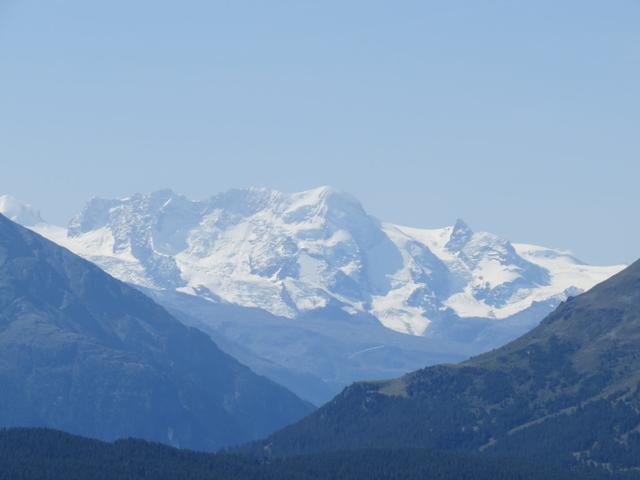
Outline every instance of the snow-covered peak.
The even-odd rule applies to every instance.
[[[366,216],[366,213],[358,201],[348,194],[326,186],[305,191],[293,193],[286,193],[271,189],[252,187],[248,189],[235,189],[214,196],[201,202],[210,210],[223,210],[230,214],[245,216],[267,211],[282,218],[286,223],[306,223],[333,217],[334,219],[343,218],[350,215]]]
[[[136,194],[128,197],[112,199],[107,199],[96,197],[90,200],[78,214],[69,222],[69,236],[77,236],[96,229],[113,226],[113,224],[123,220],[137,224],[144,216],[155,215],[163,211],[175,208],[178,204],[192,203],[185,197],[181,196],[168,189],[164,189],[147,194]]]
[[[358,201],[351,196],[330,187],[324,187],[291,194],[269,189],[252,187],[248,189],[236,189],[221,193],[200,201],[192,201],[169,190],[163,190],[147,194],[136,194],[125,198],[115,199],[95,198],[89,201],[80,213],[69,224],[69,235],[73,237],[100,228],[108,228],[115,231],[128,232],[134,227],[138,232],[143,231],[156,237],[167,235],[175,236],[205,220],[207,225],[225,229],[251,219],[253,223],[288,225],[290,229],[303,231],[310,236],[331,236],[338,230],[345,228],[365,236],[378,227],[378,222],[369,216]]]
[[[211,301],[221,301],[259,309],[293,319],[326,309],[373,316],[387,328],[412,335],[428,335],[449,322],[471,317],[505,319],[545,302],[552,306],[571,292],[583,291],[618,271],[622,267],[593,267],[582,264],[565,252],[528,245],[516,245],[488,232],[475,232],[461,219],[455,225],[437,229],[422,229],[380,223],[351,195],[326,186],[301,192],[287,193],[263,188],[235,189],[196,202],[169,190],[112,199],[93,198],[69,224],[68,232],[51,228],[39,232],[93,261],[118,278],[150,288],[183,292]]]
[[[269,312],[292,316],[298,312],[301,303],[326,304],[328,300],[324,292],[325,285],[313,295],[304,292],[291,282],[301,271],[306,276],[312,257],[330,258],[334,249],[341,252],[337,264],[327,268],[336,270],[325,274],[325,282],[332,282],[336,275],[368,275],[365,265],[354,260],[372,245],[384,239],[380,232],[379,222],[368,215],[356,199],[331,187],[320,188],[291,194],[262,188],[234,189],[196,202],[167,190],[115,199],[92,199],[69,224],[69,238],[79,239],[91,232],[101,231],[108,237],[101,244],[113,243],[113,254],[137,258],[145,272],[143,280],[136,276],[138,282],[146,286],[161,288],[183,288],[197,291],[227,288],[218,284],[223,279],[200,274],[201,268],[191,265],[193,260],[212,263],[242,281],[236,285],[230,278],[228,295],[222,297],[236,301],[236,295],[257,296],[241,292],[252,284],[245,281],[247,276],[262,284],[269,282],[273,291],[267,295],[279,297],[278,306],[269,304]],[[265,307],[265,301],[257,301],[250,306]],[[371,275],[371,283],[376,284],[377,276]]]
[[[576,265],[587,265],[585,262],[579,259],[570,251],[564,250],[552,249],[534,245],[524,244],[514,244],[513,246],[522,257],[541,262],[548,261],[556,261]]]
[[[457,252],[461,250],[472,238],[474,233],[471,229],[462,219],[458,219],[452,229],[450,238],[449,239],[445,246],[446,249],[452,252]]]
[[[2,195],[0,198],[0,213],[13,221],[21,224],[25,226],[33,226],[44,223],[39,211],[32,207],[31,205],[20,202],[12,196],[8,195]]]

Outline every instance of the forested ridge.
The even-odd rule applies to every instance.
[[[502,347],[459,364],[431,366],[390,381],[356,383],[315,412],[296,424],[284,428],[267,439],[245,447],[244,451],[274,457],[320,453],[328,449],[349,450],[372,448],[419,448],[480,453],[506,457],[521,456],[532,462],[554,464],[562,468],[603,468],[623,474],[640,470],[640,263],[636,263],[586,293],[566,301],[531,332]]]
[[[198,480],[228,479],[241,480],[352,480],[356,479],[387,480],[426,480],[563,480],[569,478],[580,480],[593,480],[607,477],[571,473],[550,467],[530,464],[514,459],[415,449],[387,450],[377,449],[337,452],[279,459],[265,460],[229,454],[214,454],[175,449],[164,445],[129,439],[108,443],[47,429],[0,429],[0,480],[135,480],[142,479],[167,480],[171,479]]]

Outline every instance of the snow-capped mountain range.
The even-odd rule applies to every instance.
[[[422,229],[383,223],[368,214],[354,197],[328,187],[290,194],[266,189],[231,190],[197,202],[168,190],[116,199],[92,199],[66,228],[45,223],[36,210],[9,197],[0,197],[0,212],[92,261],[117,278],[142,287],[167,306],[202,312],[201,305],[233,306],[267,314],[281,328],[313,329],[313,335],[325,335],[348,345],[335,354],[336,365],[354,353],[376,351],[383,377],[421,366],[426,360],[418,355],[403,363],[396,351],[393,356],[398,371],[388,371],[389,358],[381,358],[379,349],[392,343],[402,350],[410,343],[401,336],[436,340],[452,360],[493,347],[530,329],[565,298],[592,287],[622,269],[623,265],[602,267],[586,265],[567,252],[531,245],[515,244],[489,233],[472,231],[463,221],[439,229]],[[303,354],[283,356],[281,339],[274,337],[272,345],[264,342],[265,330],[254,320],[240,327],[238,323],[221,328],[207,312],[199,315],[198,324],[226,334],[216,340],[231,343],[287,368],[298,368],[302,358],[313,354],[315,346]],[[345,328],[315,320],[340,317],[342,324],[357,324],[359,341],[341,338]],[[315,371],[315,364],[306,371],[341,385],[357,379],[359,374],[347,375]],[[380,329],[369,343],[362,341],[371,331],[372,322],[403,335],[389,340]],[[411,348],[433,353],[435,344],[413,342]],[[189,298],[200,301],[199,307],[183,307]],[[375,367],[367,375],[377,376]]]
[[[262,309],[280,317],[295,318],[305,312],[338,306],[348,313],[364,312],[373,315],[386,327],[405,334],[426,335],[433,321],[452,314],[462,318],[473,317],[504,319],[529,308],[535,302],[561,299],[589,288],[620,270],[623,266],[597,267],[586,265],[566,252],[530,245],[514,244],[487,232],[474,233],[461,219],[452,228],[420,229],[382,223],[369,215],[355,198],[327,186],[291,195],[264,189],[232,190],[203,201],[193,201],[167,190],[119,199],[92,199],[72,221],[67,229],[44,224],[38,211],[1,196],[0,211],[89,259],[123,281],[154,289],[172,289],[211,300]]]

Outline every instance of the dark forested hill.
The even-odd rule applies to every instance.
[[[526,464],[515,460],[421,450],[372,450],[330,453],[265,461],[240,456],[197,453],[136,440],[123,440],[110,444],[45,429],[0,430],[0,480],[206,480],[394,480],[567,480],[587,480],[595,477],[572,474],[557,469]]]
[[[254,373],[218,349],[208,336],[195,329],[185,327],[142,293],[111,277],[95,266],[0,215],[0,426],[45,426],[98,438],[111,439],[133,436],[195,449],[211,449],[259,438],[311,412],[313,408],[285,389]]]
[[[392,381],[354,384],[327,405],[297,424],[284,429],[257,446],[253,451],[274,456],[299,454],[338,449],[415,447],[441,449],[454,449],[504,455],[525,455],[531,459],[565,465],[592,465],[620,472],[640,468],[640,262],[588,292],[564,303],[531,332],[506,346],[458,365],[437,366],[421,370]]]

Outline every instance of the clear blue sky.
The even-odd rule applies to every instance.
[[[491,231],[511,239],[567,248],[593,263],[629,262],[640,256],[640,0],[304,1],[0,0],[0,190],[38,206],[49,220],[64,222],[90,197],[120,195],[168,187],[197,199],[233,187],[258,185],[294,192],[326,183],[355,194],[372,214],[384,220],[424,227],[447,225],[462,217],[474,228]]]

